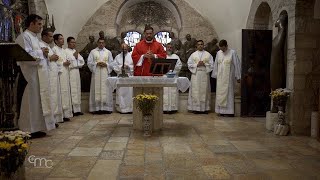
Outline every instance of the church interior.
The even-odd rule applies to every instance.
[[[320,179],[320,94],[320,0],[165,0],[8,0],[0,0],[0,7],[0,132],[9,127],[18,128],[16,116],[18,110],[15,99],[22,95],[24,90],[17,90],[17,70],[16,60],[24,57],[17,55],[18,51],[12,50],[15,40],[26,29],[24,21],[29,14],[37,14],[43,18],[43,26],[63,35],[66,49],[67,37],[73,36],[76,41],[75,48],[83,57],[85,64],[80,68],[81,88],[81,108],[84,115],[71,117],[69,122],[59,123],[59,127],[46,132],[46,137],[29,139],[28,151],[23,164],[12,179],[49,180],[127,180],[131,179],[158,180],[188,179],[193,180],[217,179],[254,180],[258,179],[269,180]],[[223,116],[215,112],[217,83],[215,78],[209,77],[209,91],[210,110],[202,114],[193,113],[188,110],[189,89],[177,93],[178,103],[176,112],[163,114],[161,98],[155,110],[160,116],[153,119],[161,118],[160,128],[147,137],[137,126],[135,119],[141,117],[134,113],[119,113],[116,108],[117,98],[116,90],[112,93],[114,111],[101,114],[93,113],[89,110],[90,102],[90,83],[93,79],[88,61],[90,51],[97,47],[96,42],[102,37],[105,42],[105,48],[109,50],[114,58],[122,52],[120,45],[124,41],[131,51],[135,51],[135,47],[143,38],[146,25],[153,26],[154,39],[165,47],[169,42],[182,63],[178,76],[191,82],[192,74],[188,68],[189,58],[196,51],[198,40],[203,40],[205,49],[215,58],[219,49],[219,41],[225,39],[228,43],[228,47],[236,51],[241,63],[241,83],[234,83],[234,112],[231,117]],[[283,107],[275,108],[272,92],[280,87],[289,93]],[[144,92],[152,92],[162,97],[164,91],[150,88]],[[0,137],[0,168],[7,165],[2,163],[1,136]],[[113,71],[110,76],[117,77],[117,73]],[[9,178],[0,173],[0,179]],[[139,92],[137,87],[133,94]]]

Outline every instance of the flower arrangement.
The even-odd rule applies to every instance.
[[[25,158],[28,152],[28,149],[29,145],[27,141],[30,137],[30,134],[25,132],[19,131],[8,131],[4,132],[0,132],[0,175],[5,175],[3,176],[9,177],[17,171],[19,167],[23,165]]]
[[[286,89],[278,88],[280,89],[277,89],[271,92],[270,94],[272,98],[273,102],[273,107],[272,112],[277,112],[276,108],[280,106],[284,108],[285,108],[286,102],[290,94],[290,91]]]
[[[134,97],[134,99],[137,103],[137,108],[141,111],[143,115],[148,115],[152,113],[156,103],[159,98],[155,95],[149,94],[142,93],[144,94],[138,94],[138,95]]]

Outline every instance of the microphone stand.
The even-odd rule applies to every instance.
[[[129,77],[127,73],[125,71],[125,67],[124,69],[125,63],[125,54],[123,49],[122,52],[123,62],[121,70],[121,74],[119,74],[119,77],[123,78],[128,77]]]

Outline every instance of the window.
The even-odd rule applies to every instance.
[[[155,36],[155,39],[162,44],[163,44],[164,47],[167,43],[171,42],[171,38],[169,36],[169,32],[163,31],[158,32]]]
[[[138,32],[134,31],[130,31],[126,33],[126,37],[124,39],[125,43],[129,45],[132,49],[133,50],[136,44],[140,41],[141,37],[141,34]]]

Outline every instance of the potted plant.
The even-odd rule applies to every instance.
[[[286,89],[280,88],[278,89],[277,89],[271,92],[270,94],[272,98],[273,103],[273,107],[272,112],[275,113],[279,111],[279,108],[281,108],[283,112],[285,112],[286,104],[288,98],[290,93],[290,91]]]
[[[274,134],[283,136],[287,135],[289,131],[289,126],[286,122],[285,117],[285,109],[287,100],[290,94],[290,91],[286,89],[279,88],[274,91],[271,92],[271,94],[273,101],[273,106],[277,106],[278,108],[278,123],[277,121],[274,125]]]
[[[29,148],[28,139],[30,138],[30,134],[25,132],[19,131],[8,131],[2,132],[1,130],[0,135],[0,179],[16,180],[20,179],[24,179],[24,166],[23,166],[25,158],[28,152],[28,146]]]
[[[152,114],[155,107],[155,105],[159,98],[155,95],[149,94],[142,93],[144,94],[138,94],[137,96],[133,97],[137,104],[137,108],[141,111],[143,119],[142,120],[144,128],[144,136],[150,136],[152,131]]]

